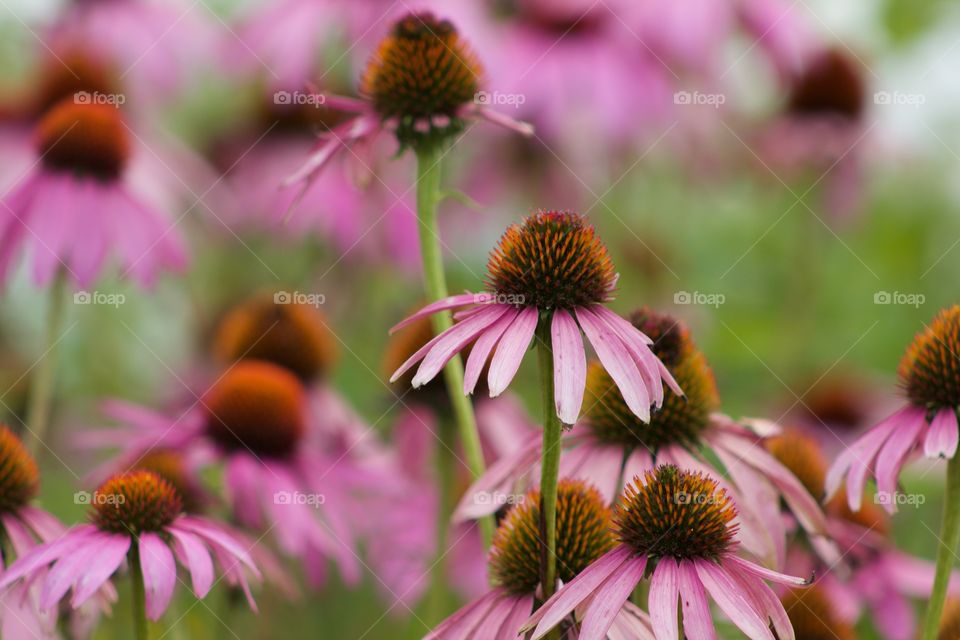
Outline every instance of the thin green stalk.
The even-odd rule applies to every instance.
[[[556,576],[556,514],[557,490],[561,445],[562,426],[556,414],[553,369],[553,356],[551,344],[550,322],[541,317],[537,330],[537,345],[543,403],[543,437],[540,492],[541,573],[541,583],[544,599],[549,598],[555,592]]]
[[[445,417],[438,421],[439,442],[435,454],[439,494],[437,514],[436,547],[436,558],[432,569],[430,591],[427,599],[426,622],[432,625],[446,618],[449,589],[446,555],[450,518],[455,507],[456,462],[453,449],[455,445],[451,426]]]
[[[960,544],[960,460],[956,456],[948,461],[947,472],[947,480],[941,529],[939,538],[940,544],[937,555],[936,572],[933,588],[928,605],[923,629],[922,640],[935,640],[939,629],[956,550]]]
[[[27,440],[27,447],[35,457],[44,441],[48,429],[54,389],[57,364],[57,345],[59,341],[59,333],[65,306],[65,287],[66,279],[62,273],[56,276],[50,288],[44,340],[44,346],[46,350],[37,364],[30,385],[26,421],[28,433],[24,435]]]
[[[148,640],[148,630],[145,603],[145,591],[138,544],[134,538],[129,554],[130,570],[132,585],[132,611],[134,630],[136,640]]]
[[[437,209],[440,191],[440,156],[438,147],[430,147],[417,151],[417,181],[416,185],[417,213],[426,294],[430,302],[437,301],[448,296],[437,223]],[[472,476],[477,479],[486,470],[472,403],[463,393],[464,368],[461,358],[457,354],[444,368],[444,379],[457,424],[460,438]],[[451,327],[454,322],[450,311],[433,314],[432,319],[434,331],[439,333]],[[479,521],[485,548],[489,546],[493,533],[493,517],[486,517]]]

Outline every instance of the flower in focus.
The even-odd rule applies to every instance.
[[[845,479],[850,509],[859,510],[868,474],[876,478],[878,494],[885,497],[884,506],[891,513],[896,512],[899,475],[903,467],[921,447],[926,457],[951,459],[956,455],[958,443],[958,427],[957,408],[960,403],[960,374],[957,366],[956,355],[960,346],[960,306],[955,305],[941,311],[930,324],[914,338],[901,361],[898,373],[908,401],[907,405],[871,429],[839,455],[828,473],[826,487],[828,498],[836,493]]]
[[[665,465],[634,479],[617,505],[613,517],[620,544],[597,560],[550,598],[525,624],[521,631],[533,629],[532,640],[541,638],[578,607],[583,609],[580,640],[599,640],[605,636],[620,609],[646,574],[652,574],[649,595],[650,620],[658,638],[679,637],[678,598],[682,604],[682,626],[685,637],[706,638],[716,637],[707,594],[739,629],[752,639],[770,640],[772,629],[781,638],[793,637],[792,627],[783,606],[764,580],[796,586],[807,585],[804,579],[771,571],[736,556],[736,507],[723,489],[711,477]]]
[[[124,272],[145,285],[151,285],[162,270],[180,270],[187,264],[184,248],[174,223],[151,207],[148,195],[133,193],[127,172],[132,149],[131,133],[115,105],[84,103],[66,99],[47,112],[37,125],[37,155],[39,160],[34,169],[5,197],[4,202],[11,214],[0,227],[0,276],[5,278],[18,255],[26,249],[31,254],[33,279],[39,284],[47,284],[61,266],[78,286],[87,287],[94,282],[108,258],[118,259]]]
[[[426,638],[432,640],[470,636],[498,638],[513,638],[518,636],[520,627],[532,612],[540,580],[540,492],[532,491],[507,513],[495,534],[489,556],[490,573],[494,586],[482,596],[467,605],[436,627]],[[610,526],[611,514],[597,490],[579,481],[561,480],[558,485],[556,550],[559,581],[570,581],[612,548],[615,542]],[[611,620],[611,635],[618,633],[625,637],[653,638],[653,632],[648,617],[637,608],[628,605]]]
[[[147,617],[157,621],[169,606],[177,580],[177,562],[189,570],[195,596],[203,599],[214,585],[214,558],[225,575],[236,576],[250,595],[244,571],[248,570],[259,578],[259,573],[248,554],[225,529],[209,520],[181,514],[181,502],[172,485],[152,472],[136,471],[112,477],[91,496],[90,523],[74,527],[44,545],[36,547],[13,563],[0,580],[0,590],[35,581],[41,585],[40,611],[50,611],[72,590],[70,608],[80,607],[102,588],[128,557],[142,566]]]
[[[431,380],[453,356],[475,341],[466,364],[464,393],[472,393],[491,353],[487,381],[491,398],[503,392],[515,375],[537,329],[549,327],[553,360],[557,415],[565,424],[573,424],[579,416],[586,383],[586,365],[581,329],[585,334],[627,401],[630,411],[648,423],[651,404],[660,407],[664,400],[663,380],[677,395],[683,393],[661,361],[650,351],[650,339],[603,304],[611,299],[618,277],[604,245],[583,216],[569,212],[541,211],[508,228],[490,257],[487,269],[488,293],[455,295],[428,305],[393,328],[393,332],[420,318],[447,309],[473,307],[456,315],[460,321],[422,347],[393,374],[394,381],[421,361],[412,383],[415,388]]]
[[[530,127],[499,114],[475,99],[481,87],[482,69],[475,55],[451,22],[437,18],[431,12],[409,14],[395,22],[389,35],[383,39],[370,60],[363,75],[360,90],[361,100],[324,95],[326,106],[352,114],[352,118],[323,135],[319,143],[300,169],[287,179],[286,185],[301,184],[301,191],[305,190],[337,151],[371,140],[379,131],[388,130],[394,133],[401,147],[426,148],[440,143],[461,132],[467,121],[480,118],[530,135]]]
[[[781,519],[781,499],[823,552],[829,553],[824,516],[817,501],[820,494],[810,495],[792,472],[758,445],[759,434],[716,412],[720,402],[713,372],[683,322],[669,315],[642,308],[629,316],[630,324],[653,341],[650,347],[686,394],[682,397],[665,393],[662,407],[651,415],[647,424],[632,412],[603,363],[591,363],[587,371],[586,405],[580,421],[564,437],[560,468],[561,476],[581,478],[596,485],[609,504],[614,502],[626,480],[666,463],[700,471],[715,478],[738,506],[739,530],[743,547],[773,565],[780,566],[785,558],[786,531]],[[542,438],[530,437],[513,455],[493,466],[471,487],[457,509],[456,519],[476,518],[489,513],[491,506],[477,497],[488,494],[513,494],[518,486],[539,477],[534,471],[542,450]],[[704,452],[712,451],[724,466],[719,467]],[[731,479],[723,479],[718,467],[726,469]]]

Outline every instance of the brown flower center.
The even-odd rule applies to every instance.
[[[834,115],[853,120],[860,118],[864,107],[865,89],[861,71],[856,63],[838,49],[828,49],[814,58],[795,80],[788,103],[789,112],[802,116]]]
[[[835,613],[828,597],[819,587],[792,588],[781,599],[795,633],[797,640],[852,640],[856,637],[850,625],[841,620]]]
[[[922,407],[943,408],[960,406],[960,306],[955,305],[940,312],[925,330],[916,335],[906,352],[899,366],[899,376],[909,398],[915,404]]]
[[[108,532],[138,535],[143,532],[160,532],[181,513],[182,505],[181,500],[173,486],[154,472],[143,470],[137,470],[113,476],[104,483],[93,495],[91,500],[93,509],[91,516],[92,522],[100,529]]]
[[[796,476],[813,497],[819,500],[824,494],[825,479],[827,470],[827,462],[816,440],[795,428],[787,428],[782,434],[768,439],[765,444],[771,454]]]
[[[40,121],[37,128],[38,151],[45,166],[50,170],[69,172],[82,176],[90,176],[106,181],[118,179],[125,167],[130,151],[128,132],[121,118],[120,111],[114,106],[102,104],[76,103],[72,97],[58,103]]]
[[[0,424],[0,513],[6,513],[15,511],[26,505],[37,493],[39,489],[39,472],[36,462],[16,435],[6,426]]]
[[[201,508],[203,500],[198,483],[190,476],[181,453],[171,450],[154,450],[143,456],[136,465],[136,469],[153,472],[168,482],[175,490],[181,501],[183,511],[189,513],[197,513]]]

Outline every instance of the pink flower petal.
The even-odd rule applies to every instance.
[[[519,638],[519,630],[525,620],[527,620],[531,614],[534,602],[532,594],[527,596],[519,597],[514,600],[512,608],[503,618],[503,622],[497,630],[493,640],[499,640],[502,638]]]
[[[177,578],[174,557],[166,543],[155,533],[142,533],[139,539],[139,556],[142,569],[146,603],[146,613],[148,618],[153,621],[158,620],[164,613],[172,597]]]
[[[742,587],[724,570],[711,561],[699,559],[694,561],[699,579],[710,595],[720,608],[732,622],[752,640],[775,640],[761,613],[754,609],[751,598],[743,592]]]
[[[518,309],[516,312],[508,312],[486,329],[480,336],[472,348],[466,364],[463,390],[465,395],[472,394],[475,388],[490,353],[501,337],[520,312]]]
[[[174,540],[174,551],[181,564],[189,569],[191,576],[193,590],[197,598],[204,598],[212,586],[214,578],[213,562],[209,552],[197,536],[189,532],[179,530],[174,525],[168,528]]]
[[[127,535],[109,535],[100,541],[98,547],[87,556],[87,568],[74,583],[73,595],[70,602],[71,607],[76,608],[81,606],[99,591],[105,582],[119,569],[127,555],[131,544],[131,538]]]
[[[643,379],[629,352],[616,335],[587,308],[576,308],[576,315],[580,325],[596,352],[601,362],[621,392],[626,403],[633,413],[646,423],[650,421],[650,398]]]
[[[191,516],[182,516],[173,523],[178,529],[187,530],[198,535],[202,538],[222,549],[247,566],[256,576],[260,577],[259,571],[247,551],[234,538],[207,521]]]
[[[690,560],[684,558],[679,565],[679,587],[682,606],[684,631],[687,637],[705,640],[716,640],[716,633],[711,614],[707,595],[697,573],[694,563]]]
[[[958,422],[955,408],[943,408],[938,411],[931,422],[929,431],[924,442],[924,452],[927,457],[934,458],[940,457],[952,459],[956,453],[958,446]]]
[[[425,640],[467,640],[476,627],[484,622],[487,613],[494,604],[504,596],[502,590],[492,590],[459,610],[437,626],[422,639]]]
[[[629,559],[605,581],[603,585],[596,590],[596,595],[584,616],[579,636],[579,640],[605,640],[607,632],[624,604],[643,577],[646,567],[646,557]],[[676,596],[674,592],[674,612],[676,612]]]
[[[61,537],[51,542],[36,547],[27,555],[17,559],[0,577],[0,592],[18,580],[51,563],[85,545],[90,535],[98,531],[91,525],[82,525],[68,531]]]
[[[663,557],[658,562],[651,581],[650,586],[648,607],[652,623],[658,631],[658,640],[677,640],[679,634],[677,608],[677,601],[679,593],[679,573],[676,561],[671,557]]]
[[[467,293],[450,296],[427,305],[415,313],[394,326],[388,331],[392,334],[408,326],[423,317],[431,315],[438,312],[468,305],[479,304],[484,301],[490,301],[489,295],[481,293]]]
[[[489,326],[511,308],[505,305],[490,305],[481,312],[470,318],[454,325],[442,333],[429,343],[430,349],[423,355],[423,359],[412,381],[412,386],[416,388],[425,384],[436,376],[451,358],[476,338]],[[419,356],[423,350],[419,350],[408,362]],[[396,378],[400,371],[392,379]]]
[[[555,400],[557,415],[564,424],[574,424],[579,416],[583,400],[586,380],[586,362],[582,338],[579,327],[567,311],[560,309],[554,312],[551,329],[553,354]]]
[[[531,434],[526,441],[514,453],[499,459],[484,472],[465,492],[452,517],[453,523],[460,523],[494,513],[502,506],[498,501],[492,499],[498,492],[502,494],[510,493],[516,481],[531,470],[539,459],[542,446],[542,437],[538,434]]]
[[[877,488],[879,493],[892,497],[897,491],[899,474],[906,459],[917,445],[922,430],[927,426],[925,418],[921,418],[902,424],[891,434],[877,456],[876,469]],[[884,507],[888,512],[893,513],[897,510],[896,499],[884,500]]]
[[[101,546],[109,543],[112,535],[100,532],[88,535],[85,539],[83,544],[68,555],[62,555],[53,566],[44,580],[40,598],[40,608],[45,611],[54,608],[61,599],[71,587],[89,567],[89,562]]]
[[[490,397],[495,397],[501,394],[513,379],[532,340],[539,320],[539,311],[533,307],[525,307],[505,332],[498,345],[490,364],[488,375],[488,384]]]
[[[730,567],[725,564],[727,569],[753,601],[755,609],[763,614],[773,627],[777,640],[795,640],[795,635],[789,618],[780,601],[770,588],[761,580],[751,573],[745,572],[740,572],[736,569]]]
[[[810,579],[802,577],[786,574],[771,570],[734,555],[730,555],[725,558],[724,562],[736,567],[738,570],[753,574],[763,579],[791,586],[806,586],[810,584]]]

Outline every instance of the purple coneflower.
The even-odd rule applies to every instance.
[[[169,606],[177,581],[177,561],[190,571],[194,595],[204,598],[214,584],[214,558],[225,575],[236,576],[248,594],[246,570],[259,579],[259,572],[247,553],[226,530],[209,520],[181,514],[181,500],[172,485],[156,474],[148,471],[135,471],[115,476],[102,485],[91,497],[90,523],[73,527],[57,538],[32,550],[14,562],[0,580],[0,590],[37,581],[41,586],[39,604],[41,611],[50,611],[72,590],[70,607],[76,609],[97,593],[127,560],[133,580],[134,617],[138,638],[145,638],[146,618],[157,621]]]
[[[522,498],[505,516],[495,534],[489,557],[489,566],[493,587],[482,596],[462,608],[428,634],[424,640],[442,640],[467,637],[485,637],[499,639],[517,638],[524,621],[530,616],[537,598],[540,579],[540,492],[532,491]],[[615,540],[611,528],[611,512],[595,489],[580,481],[561,480],[558,485],[557,502],[557,536],[558,580],[571,581],[615,545]],[[611,637],[627,637],[653,640],[654,635],[647,615],[628,603],[611,622]],[[573,620],[565,620],[566,625],[573,624]]]
[[[615,509],[613,518],[620,544],[597,560],[557,592],[525,624],[521,631],[533,629],[532,640],[540,639],[578,607],[583,607],[580,640],[597,640],[605,636],[620,609],[646,575],[652,574],[649,599],[650,617],[658,640],[679,637],[678,598],[682,604],[682,632],[690,638],[716,638],[707,594],[739,629],[753,640],[794,637],[785,609],[764,580],[799,586],[807,584],[805,579],[772,571],[735,556],[737,526],[733,523],[738,511],[725,491],[710,477],[665,465],[634,479]]]
[[[556,393],[556,412],[562,422],[573,425],[579,415],[587,379],[582,330],[623,395],[632,413],[649,422],[651,405],[661,406],[665,397],[661,380],[679,395],[680,387],[650,348],[651,340],[628,322],[604,306],[611,299],[618,278],[606,248],[584,217],[572,212],[540,211],[507,229],[488,261],[487,293],[455,295],[428,305],[393,328],[393,332],[424,316],[451,309],[473,307],[459,314],[460,322],[430,341],[393,374],[394,381],[422,360],[412,383],[417,388],[438,374],[446,362],[475,340],[466,365],[464,393],[472,393],[492,352],[487,381],[491,397],[501,394],[511,382],[538,328],[547,335],[553,354],[553,374]]]

